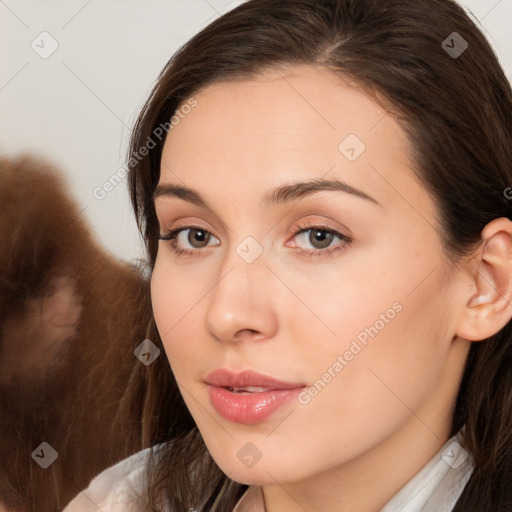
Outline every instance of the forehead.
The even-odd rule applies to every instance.
[[[237,186],[237,195],[250,197],[288,181],[307,178],[339,178],[363,190],[383,203],[393,202],[406,193],[412,202],[426,201],[424,189],[417,181],[411,169],[410,148],[407,138],[395,118],[373,100],[361,89],[347,83],[340,77],[324,68],[300,66],[284,70],[267,71],[256,78],[243,81],[214,83],[193,95],[198,105],[182,116],[179,121],[169,132],[162,153],[161,182],[181,180],[191,187],[209,191],[210,195],[227,194],[230,186]]]

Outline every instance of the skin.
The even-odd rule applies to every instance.
[[[161,234],[176,227],[195,226],[212,234],[208,240],[194,242],[194,231],[182,231],[177,240],[179,247],[197,252],[193,255],[175,255],[169,241],[161,241],[151,282],[154,315],[168,357],[185,400],[215,461],[228,476],[242,483],[262,485],[267,511],[324,510],[377,511],[433,457],[449,437],[452,410],[470,343],[491,335],[510,319],[510,221],[498,219],[486,227],[487,242],[465,263],[455,267],[442,252],[432,197],[412,174],[409,143],[396,120],[359,89],[351,87],[327,70],[304,66],[266,73],[251,81],[213,84],[193,95],[199,104],[170,131],[163,150],[160,184],[181,184],[199,192],[211,209],[205,209],[179,198],[162,196],[155,199]],[[282,380],[312,385],[350,348],[353,340],[397,302],[403,307],[306,405],[294,400],[259,424],[245,425],[227,421],[212,407],[204,380],[212,369],[228,368],[235,372],[250,369]],[[337,178],[373,197],[377,203],[340,191],[322,191],[266,208],[259,203],[267,191],[284,184],[316,178]],[[314,231],[296,235],[302,225],[331,227],[352,239],[349,245],[335,236],[330,244],[315,243]],[[367,146],[355,161],[349,161],[337,147],[352,132]],[[250,235],[264,250],[254,262],[248,264],[235,250]],[[262,455],[250,469],[236,455],[250,441]],[[488,296],[488,304],[472,305],[477,295]],[[299,248],[320,253],[313,256],[301,254]]]

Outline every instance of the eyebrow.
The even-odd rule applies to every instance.
[[[324,180],[326,179],[315,179],[308,181],[298,182],[281,186],[266,193],[261,203],[262,207],[267,207],[287,202],[297,198],[301,198],[314,193],[322,191],[339,191],[347,193],[374,203],[382,207],[378,201],[364,192],[341,181],[336,179]],[[167,183],[157,185],[153,196],[153,200],[159,197],[175,197],[192,203],[200,207],[211,210],[205,200],[194,190],[182,185]]]

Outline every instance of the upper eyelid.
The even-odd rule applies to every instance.
[[[181,206],[186,205],[190,206],[194,203],[187,203],[186,201],[179,198],[168,198],[166,196],[159,196],[154,202],[155,212],[158,224],[161,230],[166,229],[165,226],[167,223],[162,221],[168,216],[168,212],[176,212],[181,210],[177,207],[171,206],[166,206],[175,202],[179,204],[182,203]],[[227,232],[233,232],[216,214],[216,213],[209,209],[199,205],[193,205],[202,211],[198,214],[199,216],[209,218],[213,222],[220,225],[220,229],[215,228],[224,235]],[[187,226],[194,223],[197,221],[187,221]],[[161,214],[159,216],[159,209],[156,205],[160,203]],[[185,218],[191,217],[194,218],[196,215],[191,215]],[[206,221],[207,224],[212,225],[211,222]],[[163,200],[158,201],[159,197]],[[169,203],[166,199],[170,199]],[[202,222],[206,222],[203,219]]]
[[[297,220],[293,222],[294,225],[299,224],[307,224],[309,228],[316,227],[322,227],[340,232],[348,237],[352,237],[352,232],[348,227],[328,215],[319,213],[317,214],[303,215],[303,217],[318,217],[324,219],[329,219],[329,222],[324,220]],[[199,227],[208,231],[213,234],[212,229],[200,225],[203,221],[190,220],[185,222],[177,221],[175,226],[172,229],[167,227],[170,223],[165,222],[161,220],[156,212],[157,222],[160,232],[164,231],[168,232],[173,231],[179,228],[194,227],[194,224],[198,224]],[[234,232],[220,220],[221,229],[213,228],[214,232],[216,230],[224,236],[228,230],[231,234]],[[283,221],[283,217],[277,222],[272,224],[271,230],[275,228],[275,226]],[[206,221],[206,224],[212,226],[210,222]],[[328,222],[335,224],[331,226]],[[216,216],[215,220],[219,220]],[[194,217],[193,215],[189,217]]]
[[[209,233],[213,234],[212,229],[201,225],[204,221],[200,222],[200,221],[193,220],[181,221],[177,221],[169,223],[165,222],[161,222],[158,218],[158,225],[160,233],[164,232],[169,233],[167,232],[175,231],[179,229],[185,229],[190,228],[203,229]],[[169,227],[170,224],[173,227]],[[215,227],[213,230],[216,231]]]
[[[165,232],[173,231],[180,228],[184,228],[197,227],[203,229],[213,234],[212,230],[217,231],[225,235],[226,231],[224,226],[224,223],[220,222],[221,226],[220,229],[214,228],[210,222],[203,220],[195,220],[193,214],[185,219],[191,218],[191,220],[181,221],[181,220],[170,222],[166,222],[164,213],[160,218],[156,212],[157,223],[160,233]],[[212,229],[208,227],[203,226],[200,224],[206,224],[212,227]],[[225,227],[229,232],[233,232],[229,227]],[[170,225],[174,226],[171,228],[167,227]],[[217,217],[214,218],[217,220]]]
[[[347,236],[351,236],[351,233],[349,229],[342,224],[340,228],[330,225],[328,222],[320,220],[300,220],[293,223],[296,227],[294,228],[295,232],[297,231],[315,228],[320,228],[337,231]],[[158,221],[159,228],[160,232],[164,231],[168,232],[183,229],[203,229],[213,235],[214,234],[210,228],[202,226],[200,222],[191,221],[185,221],[187,222],[178,221],[170,228],[164,226],[168,223]],[[331,221],[336,224],[340,224],[339,222],[332,220]]]

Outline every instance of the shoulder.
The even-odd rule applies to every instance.
[[[138,452],[106,469],[91,480],[89,486],[78,494],[65,508],[63,512],[96,512],[100,511],[105,512],[138,512],[137,497],[141,492],[143,481],[144,471],[149,457],[156,447],[151,447]]]

